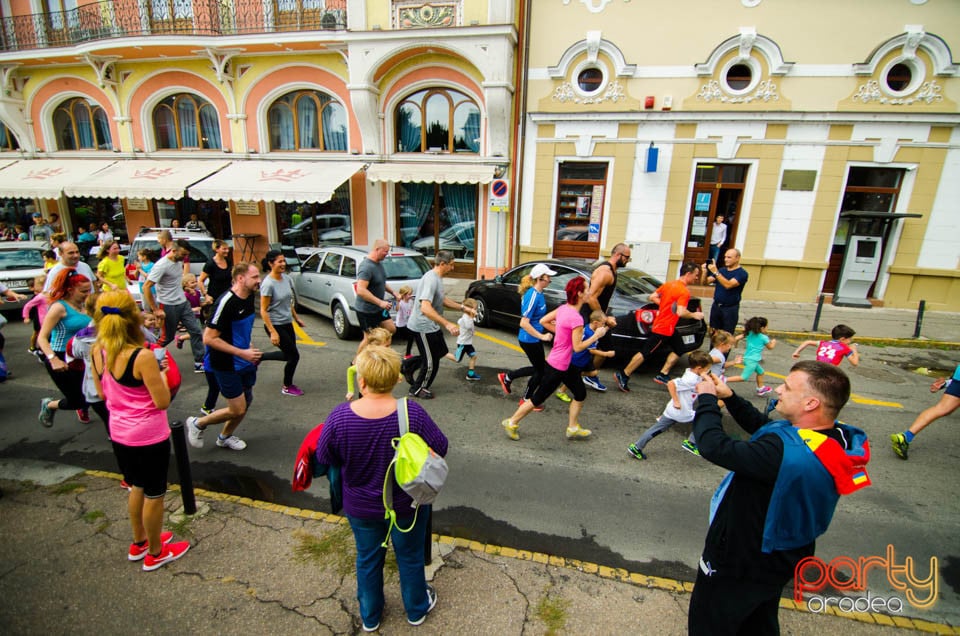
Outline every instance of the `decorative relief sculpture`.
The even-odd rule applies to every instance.
[[[934,80],[922,84],[913,95],[906,97],[892,97],[883,93],[877,80],[870,80],[864,84],[860,86],[853,97],[854,101],[865,103],[875,102],[881,104],[897,106],[904,105],[911,105],[918,102],[929,104],[943,100],[942,89]]]
[[[616,102],[625,98],[623,87],[615,80],[607,85],[606,89],[600,94],[592,96],[582,96],[575,92],[571,83],[565,82],[557,87],[552,97],[555,100],[561,102],[571,102],[581,104],[598,104],[607,101]]]
[[[747,95],[732,95],[725,91],[718,80],[711,80],[704,85],[696,96],[698,100],[709,102],[717,101],[723,103],[745,103],[779,101],[779,96],[776,84],[770,80],[761,81],[753,92]]]
[[[402,29],[444,27],[458,26],[457,3],[434,3],[432,4],[395,4],[396,27]]]

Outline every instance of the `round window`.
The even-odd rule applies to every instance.
[[[742,91],[746,89],[750,86],[752,79],[752,70],[747,64],[733,64],[727,71],[725,78],[727,86],[733,91]]]
[[[901,63],[896,63],[888,71],[885,79],[887,86],[891,91],[899,93],[907,89],[911,82],[913,75],[912,70],[907,64]]]
[[[592,67],[582,70],[577,77],[577,83],[580,90],[584,93],[589,94],[597,92],[601,88],[604,79],[603,72],[598,68]]]

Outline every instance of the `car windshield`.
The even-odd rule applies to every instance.
[[[388,280],[395,280],[418,279],[430,269],[429,263],[423,256],[419,255],[413,256],[388,256],[383,262],[383,266]]]
[[[44,263],[41,250],[35,249],[16,249],[14,250],[4,250],[0,251],[0,270],[5,271],[27,269],[43,269]]]
[[[649,276],[637,271],[626,269],[620,269],[617,273],[617,279],[616,288],[619,293],[629,297],[633,297],[645,302],[650,294],[656,291],[661,283],[655,279]]]

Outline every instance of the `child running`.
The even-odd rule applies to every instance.
[[[195,316],[200,319],[202,306],[208,303],[204,303],[204,295],[200,292],[197,276],[191,273],[183,274],[182,285],[185,296]],[[189,333],[178,333],[176,336],[176,347],[182,350],[184,341],[191,339]]]
[[[367,333],[367,346],[380,346],[390,348],[392,341],[392,335],[387,329],[380,327],[373,327]],[[363,397],[358,395],[356,379],[358,372],[356,364],[353,364],[347,368],[347,392],[345,396],[346,400],[350,401],[357,397]],[[399,293],[402,295],[402,289]]]
[[[806,340],[792,354],[792,358],[799,358],[802,350],[809,346],[816,347],[816,361],[828,363],[838,367],[845,358],[854,366],[859,366],[859,353],[855,343],[851,343],[856,331],[848,326],[840,324],[832,328],[831,335],[832,340],[826,341]]]
[[[763,376],[765,371],[761,365],[763,352],[766,348],[772,350],[776,345],[776,339],[772,339],[766,334],[768,323],[767,318],[756,316],[748,320],[745,324],[745,336],[746,348],[743,357],[744,368],[741,375],[727,378],[726,383],[745,381],[756,372],[757,396],[764,396],[772,391],[771,387],[763,383]]]
[[[32,323],[33,328],[33,332],[30,339],[29,351],[35,354],[37,350],[37,337],[46,314],[49,304],[49,298],[42,292],[46,279],[46,275],[39,275],[30,281],[28,288],[35,294],[22,308],[23,323]]]
[[[457,348],[455,354],[448,353],[445,357],[460,364],[465,354],[468,358],[468,369],[465,379],[476,382],[482,378],[475,370],[477,355],[473,342],[475,332],[476,300],[468,297],[462,302],[463,312],[458,322],[459,332],[457,339]]]
[[[398,293],[397,310],[395,323],[397,328],[396,335],[398,341],[406,341],[405,357],[410,357],[413,343],[413,337],[407,325],[413,310],[414,297],[412,289],[409,285],[405,285],[399,288]]]
[[[710,372],[722,382],[727,382],[725,370],[735,364],[740,364],[744,361],[742,356],[738,356],[734,359],[729,359],[729,353],[736,343],[736,339],[733,335],[726,331],[718,329],[713,334],[711,338],[711,350],[709,354],[713,363],[711,367]]]
[[[680,378],[672,379],[666,384],[671,397],[662,414],[653,425],[646,430],[635,443],[628,445],[628,454],[639,460],[645,460],[648,456],[642,451],[648,442],[675,424],[692,422],[695,416],[693,405],[696,385],[704,379],[710,378],[709,373],[713,362],[708,354],[698,349],[688,354],[688,367]],[[681,443],[683,448],[694,455],[700,455],[692,431],[688,438]]]

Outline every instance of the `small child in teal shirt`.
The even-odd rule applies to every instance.
[[[745,323],[745,339],[746,347],[743,356],[744,369],[741,375],[726,378],[726,383],[745,381],[755,373],[757,386],[756,392],[757,396],[763,396],[771,392],[772,388],[762,382],[765,371],[761,365],[763,352],[767,349],[772,350],[776,345],[776,339],[772,339],[766,334],[768,323],[766,318],[757,316],[750,319]]]

